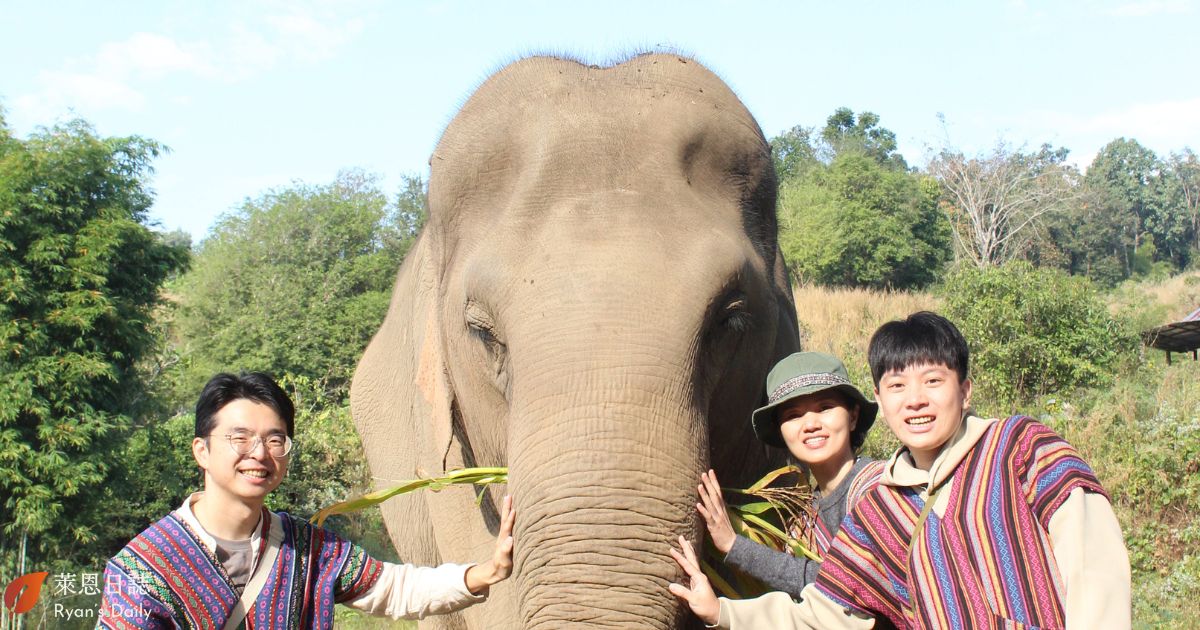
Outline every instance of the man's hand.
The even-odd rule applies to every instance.
[[[734,543],[736,538],[727,514],[726,507],[721,490],[714,471],[710,469],[707,473],[702,473],[698,493],[701,500],[696,506],[705,521],[708,532],[716,548],[723,554],[728,554]]]
[[[719,622],[720,604],[707,578],[701,570],[693,546],[681,535],[678,539],[682,549],[682,553],[673,548],[670,551],[671,555],[688,576],[690,584],[686,587],[676,583],[669,584],[669,591],[673,594],[686,602],[694,614],[706,624],[712,626]]]
[[[514,539],[512,535],[515,519],[515,512],[512,506],[512,496],[506,495],[502,502],[501,521],[496,543],[492,558],[484,563],[475,565],[466,570],[465,581],[468,590],[473,594],[478,595],[486,593],[489,586],[509,577],[512,571],[513,563],[512,555],[514,546]]]

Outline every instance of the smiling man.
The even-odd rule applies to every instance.
[[[681,538],[682,554],[674,553],[691,580],[688,589],[673,588],[706,623],[728,628],[870,628],[879,626],[903,628],[1129,628],[1131,624],[1130,566],[1119,525],[1103,487],[1073,447],[1044,425],[1026,416],[987,420],[971,414],[968,345],[952,322],[934,313],[922,312],[883,325],[870,340],[868,355],[878,404],[886,422],[903,446],[886,463],[879,485],[862,497],[845,518],[813,585],[805,588],[798,604],[780,592],[750,600],[717,602],[689,544]]]
[[[512,567],[514,517],[509,496],[504,499],[499,534],[492,557],[484,563],[467,565],[446,564],[433,568],[382,562],[369,557],[361,548],[330,532],[284,513],[273,513],[264,508],[265,498],[283,481],[293,449],[294,407],[288,395],[268,376],[258,373],[215,375],[204,388],[197,403],[192,454],[203,473],[205,490],[190,495],[178,509],[149,527],[108,562],[98,627],[106,628],[298,628],[332,628],[335,602],[373,614],[409,619],[451,612],[486,599],[489,586],[508,577]]]

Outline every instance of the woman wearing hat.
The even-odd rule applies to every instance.
[[[814,479],[814,506],[817,517],[807,532],[808,548],[823,557],[843,518],[855,501],[877,484],[883,469],[883,462],[856,455],[863,443],[877,413],[877,405],[869,400],[850,382],[844,364],[832,355],[816,352],[794,353],[778,362],[768,374],[766,385],[768,404],[754,412],[751,421],[757,437],[768,445],[788,449],[792,456],[807,467]],[[726,563],[759,580],[772,589],[784,591],[797,598],[805,585],[815,580],[821,563],[802,557],[797,557],[762,546],[734,533],[727,516],[721,490],[714,472],[710,470],[702,476],[698,509],[705,520],[709,534],[718,550],[724,554]]]

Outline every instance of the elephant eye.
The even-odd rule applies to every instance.
[[[487,311],[480,305],[473,301],[468,301],[465,311],[465,319],[468,326],[474,333],[484,338],[485,341],[494,341],[499,343],[495,330],[496,327],[493,319]]]
[[[504,342],[500,341],[499,337],[496,333],[496,322],[488,312],[479,303],[473,300],[467,302],[467,313],[466,311],[467,324],[472,332],[490,345],[493,344],[499,344],[499,346],[504,346]]]
[[[728,298],[720,313],[720,321],[722,326],[729,331],[737,333],[746,332],[752,326],[753,318],[749,311],[748,298],[740,292]]]
[[[489,370],[492,378],[501,392],[507,393],[508,383],[506,366],[507,346],[499,337],[495,321],[487,310],[481,304],[469,299],[464,314],[466,323],[473,336],[480,340],[486,348],[490,361]]]

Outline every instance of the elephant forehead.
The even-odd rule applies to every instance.
[[[701,206],[719,199],[726,210],[736,209],[760,190],[774,186],[770,150],[752,116],[720,79],[693,61],[665,55],[647,55],[606,70],[557,59],[538,58],[520,61],[497,73],[473,95],[447,129],[431,161],[430,200],[432,221],[451,221],[463,213],[488,214],[518,206],[535,209],[604,191],[626,191],[639,194],[659,208],[674,198],[690,194]]]
[[[735,200],[716,198],[693,186],[671,191],[648,183],[648,189],[619,188],[582,191],[572,194],[539,193],[531,191],[503,211],[505,221],[525,243],[553,255],[555,249],[570,248],[561,254],[574,256],[592,251],[612,253],[614,249],[626,248],[645,252],[641,257],[653,257],[652,249],[672,257],[685,255],[689,249],[739,248],[745,239]]]
[[[509,284],[528,284],[530,290],[539,291],[553,280],[582,288],[613,285],[613,290],[636,294],[664,285],[690,285],[695,292],[715,291],[732,278],[744,275],[765,276],[766,265],[735,216],[679,210],[663,210],[649,215],[627,212],[608,204],[598,209],[589,205],[585,211],[560,207],[510,218],[488,232],[487,240],[476,247],[462,249],[448,267],[452,275],[461,273],[468,293],[484,293]]]
[[[597,154],[609,155],[608,163],[627,162],[640,157],[655,158],[657,153],[696,149],[698,137],[731,146],[738,145],[753,153],[766,143],[753,117],[722,81],[698,63],[670,56],[648,55],[611,68],[595,68],[557,59],[533,58],[512,64],[489,79],[469,100],[447,128],[432,161],[436,171],[452,172],[461,166],[496,172],[495,158],[505,154],[526,162],[535,162],[540,158],[593,160]],[[585,172],[594,173],[605,165],[593,161]]]
[[[525,115],[549,116],[551,120],[568,126],[582,124],[592,115],[604,118],[631,118],[631,105],[635,104],[645,111],[656,109],[683,111],[694,105],[697,111],[724,112],[738,120],[735,124],[747,126],[745,132],[762,137],[753,118],[737,97],[722,80],[698,62],[673,55],[642,55],[611,67],[588,66],[572,61],[548,57],[533,57],[513,63],[494,74],[465,103],[460,113],[447,129],[444,139],[453,139],[456,126],[469,127],[479,119],[507,118],[508,124],[519,123]]]

